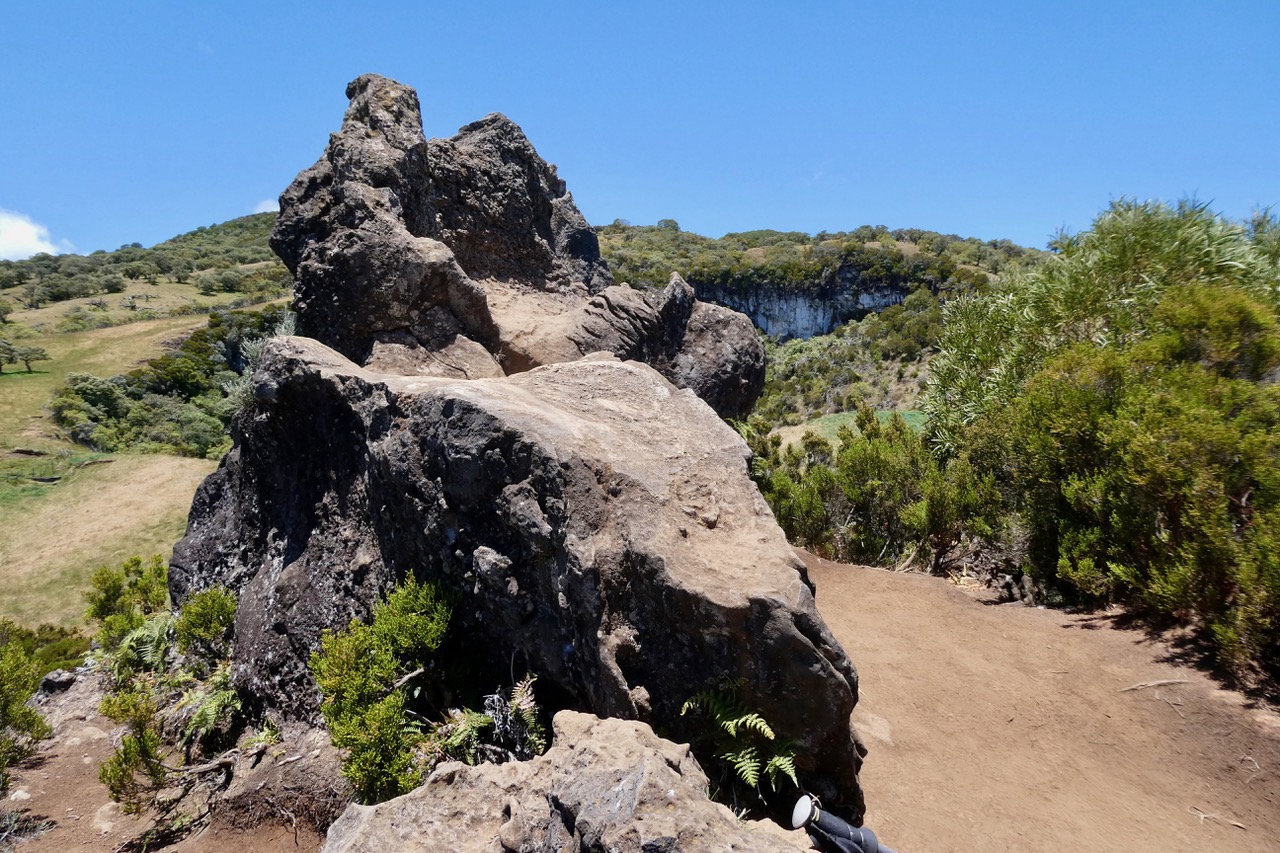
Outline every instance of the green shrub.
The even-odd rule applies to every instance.
[[[1225,666],[1248,678],[1265,671],[1280,679],[1280,587],[1274,555],[1280,511],[1280,388],[1273,379],[1280,368],[1280,276],[1271,241],[1280,226],[1265,216],[1247,226],[1227,221],[1196,204],[1166,205],[1122,201],[1101,215],[1087,233],[1058,240],[1059,255],[1025,274],[1011,275],[980,297],[953,301],[945,311],[945,329],[924,402],[931,440],[942,456],[968,458],[978,479],[991,477],[1006,507],[1028,531],[1030,568],[1037,577],[1080,601],[1129,603],[1157,616],[1200,627]]]
[[[764,422],[756,419],[739,429],[753,451],[752,475],[789,540],[825,556],[845,561],[883,565],[929,555],[933,570],[942,571],[954,560],[962,543],[993,538],[1002,528],[1001,507],[993,475],[976,473],[966,458],[943,463],[933,456],[923,436],[912,430],[896,412],[883,425],[869,407],[859,403],[855,431],[845,426],[837,431],[839,445],[832,445],[812,432],[805,435],[799,448],[793,445],[782,451],[778,437],[766,435]]]
[[[424,769],[414,757],[414,749],[422,740],[420,729],[411,725],[407,716],[405,688],[395,683],[427,669],[448,625],[451,603],[434,588],[409,577],[375,608],[369,625],[353,620],[342,632],[324,632],[319,648],[311,657],[311,668],[322,696],[321,711],[336,746],[347,751],[342,771],[352,783],[358,798],[366,802],[378,802],[409,791],[421,781]]]
[[[231,446],[227,428],[236,412],[248,398],[249,383],[245,373],[251,371],[263,338],[288,325],[291,315],[282,308],[269,307],[259,312],[216,311],[210,314],[207,327],[196,331],[174,350],[129,373],[104,379],[74,372],[56,392],[50,405],[55,421],[68,430],[73,440],[105,452],[128,450],[171,453],[198,458],[218,458]]]
[[[148,617],[166,608],[168,603],[167,567],[158,553],[144,566],[141,557],[134,556],[115,569],[103,565],[95,570],[90,579],[90,589],[86,594],[87,604],[86,621],[98,624],[95,640],[109,652],[114,652],[124,638],[144,623]]]
[[[100,711],[106,717],[127,727],[119,746],[99,768],[99,780],[107,788],[112,799],[120,803],[125,814],[139,813],[150,806],[156,793],[165,783],[168,772],[163,760],[163,744],[158,717],[159,707],[151,682],[144,681],[123,691],[107,695],[102,701]]]
[[[20,647],[36,666],[41,677],[50,672],[59,669],[70,670],[79,666],[90,646],[90,640],[74,629],[44,623],[34,630],[20,626],[8,619],[0,619],[0,646],[6,646],[12,643]]]
[[[219,586],[198,592],[190,596],[182,606],[175,624],[175,635],[179,653],[192,654],[207,660],[219,658],[225,654],[234,623],[237,601],[235,595],[225,588]]]
[[[10,781],[7,768],[33,754],[37,741],[49,736],[50,728],[38,713],[26,704],[38,687],[41,677],[38,665],[30,659],[18,642],[5,642],[0,647],[0,795],[7,791]]]

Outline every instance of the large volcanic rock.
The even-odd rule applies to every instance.
[[[541,159],[517,125],[497,113],[465,127],[452,140],[424,140],[416,92],[385,78],[366,74],[348,85],[350,107],[321,159],[299,176],[280,198],[281,212],[271,243],[295,276],[299,332],[325,342],[359,364],[397,372],[465,378],[492,377],[577,358],[597,350],[651,363],[679,386],[692,388],[726,418],[747,415],[764,385],[764,351],[749,320],[736,312],[695,302],[687,284],[645,294],[613,283],[595,237],[554,168]]]
[[[532,671],[568,705],[604,716],[645,719],[672,736],[691,741],[700,731],[679,709],[690,696],[725,679],[744,678],[741,696],[797,746],[804,782],[828,802],[860,813],[859,764],[849,722],[857,691],[856,671],[818,614],[804,569],[747,474],[748,448],[692,391],[677,389],[649,366],[602,355],[496,379],[455,380],[377,374],[308,338],[284,338],[267,345],[255,383],[257,405],[240,419],[234,448],[196,494],[186,537],[175,548],[169,575],[174,600],[219,583],[238,591],[233,675],[253,706],[276,708],[293,717],[315,717],[317,697],[306,663],[322,632],[368,615],[377,598],[410,572],[460,593],[452,629],[498,673]]]
[[[772,824],[737,820],[730,810],[706,799],[708,780],[687,749],[657,737],[648,726],[633,721],[604,720],[568,711],[555,716],[555,744],[546,754],[527,762],[473,767],[454,763],[441,766],[419,790],[377,806],[351,806],[329,830],[324,853],[398,853],[422,851],[553,853],[604,851],[639,853],[658,851],[732,850],[741,853],[798,853],[812,849],[803,831],[786,832]]]

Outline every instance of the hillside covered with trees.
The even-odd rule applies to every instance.
[[[147,318],[176,312],[159,310],[160,285],[178,284],[190,289],[189,304],[198,296],[237,295],[247,304],[281,294],[290,284],[290,275],[266,244],[276,216],[265,212],[190,231],[147,249],[134,242],[111,252],[97,251],[87,255],[41,253],[23,261],[0,261],[0,320],[17,309],[33,310],[74,300],[81,301],[63,314],[55,325],[58,331],[75,331],[117,324],[112,309],[123,306],[132,312],[131,319]],[[153,286],[148,290],[131,286],[139,282]]]

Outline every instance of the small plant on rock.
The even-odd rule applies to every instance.
[[[325,633],[309,664],[323,697],[320,709],[336,746],[348,752],[342,769],[363,802],[379,802],[409,791],[423,778],[423,769],[414,759],[414,749],[422,739],[420,727],[412,722],[406,710],[406,686],[430,667],[430,656],[442,641],[449,619],[452,604],[433,587],[409,578],[376,607],[369,625],[354,619],[344,631]]]
[[[778,742],[775,733],[763,716],[748,709],[738,696],[745,679],[723,680],[718,687],[698,693],[684,703],[680,714],[697,713],[708,721],[704,737],[710,742],[711,752],[722,765],[726,782],[733,788],[735,782],[754,792],[759,799],[765,799],[760,784],[762,775],[772,791],[778,791],[780,783],[785,779],[798,788],[794,752],[786,741]]]

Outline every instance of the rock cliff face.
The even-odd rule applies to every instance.
[[[416,92],[377,75],[364,75],[348,86],[349,105],[341,130],[333,135],[323,156],[285,191],[272,245],[294,275],[299,332],[324,341],[359,364],[397,372],[464,378],[501,376],[603,350],[624,358],[648,361],[682,387],[692,387],[728,418],[748,414],[764,384],[763,349],[749,321],[735,312],[697,303],[684,282],[659,293],[640,293],[625,286],[614,286],[595,237],[554,168],[541,159],[517,125],[497,113],[463,128],[452,140],[425,140]],[[701,322],[689,326],[695,310]]]
[[[330,829],[324,853],[398,853],[407,849],[483,853],[497,850],[542,853],[605,851],[645,853],[652,851],[732,850],[741,853],[795,853],[812,850],[804,831],[784,831],[772,824],[737,820],[727,808],[710,802],[704,794],[709,781],[686,748],[659,738],[644,724],[563,712],[555,718],[555,746],[544,756],[516,765],[470,767],[455,763],[441,766],[420,789],[379,806],[351,806]]]
[[[679,714],[684,700],[727,679],[741,679],[740,697],[794,743],[803,784],[855,818],[863,812],[859,754],[848,721],[857,696],[857,672],[818,614],[807,574],[747,474],[748,448],[720,417],[753,399],[764,354],[743,316],[699,301],[677,275],[663,291],[644,293],[613,285],[565,189],[510,122],[492,115],[446,143],[423,142],[413,91],[382,78],[361,77],[348,88],[353,103],[324,157],[285,192],[274,245],[299,278],[296,305],[303,336],[269,342],[254,378],[254,403],[236,419],[233,449],[197,492],[185,535],[170,560],[170,590],[175,601],[220,584],[238,593],[232,673],[250,708],[316,721],[318,698],[307,664],[323,633],[369,615],[378,599],[409,574],[457,594],[450,632],[485,688],[524,670],[537,674],[548,705],[649,722],[671,737],[693,741],[701,724]]]
[[[845,323],[902,302],[909,291],[905,288],[886,286],[868,286],[859,281],[855,270],[842,270],[837,273],[835,282],[829,286],[798,288],[779,285],[761,285],[745,287],[726,287],[713,283],[691,282],[698,298],[744,314],[765,334],[785,340],[828,334]]]

